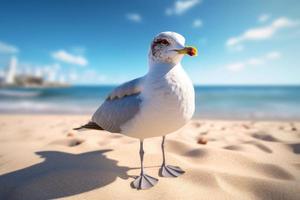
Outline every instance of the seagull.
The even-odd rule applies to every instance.
[[[184,55],[197,56],[197,49],[194,47],[185,47],[185,38],[180,34],[173,32],[162,32],[155,36],[151,44],[148,56],[148,62],[149,68],[147,74],[139,78],[127,82],[115,88],[108,96],[102,105],[96,111],[89,122],[74,130],[89,129],[104,130],[115,133],[120,133],[140,140],[140,151],[139,151],[141,167],[140,175],[130,185],[136,189],[147,189],[153,187],[159,180],[144,173],[143,160],[144,156],[143,141],[147,138],[161,136],[162,140],[161,146],[163,159],[162,164],[159,170],[160,177],[177,177],[186,172],[177,166],[166,165],[165,152],[164,148],[165,140],[165,135],[176,131],[182,127],[192,118],[195,108],[195,96],[193,84],[181,65],[181,61]]]

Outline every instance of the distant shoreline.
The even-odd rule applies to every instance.
[[[287,121],[300,119],[300,86],[279,86],[281,87],[271,86],[261,87],[249,86],[245,87],[241,86],[228,87],[224,86],[195,86],[196,103],[195,118],[207,119],[238,120],[283,120]],[[68,87],[54,87],[42,88],[38,87],[30,88],[0,88],[0,113],[25,114],[65,114],[69,115],[86,114],[92,115],[95,111],[102,103],[110,92],[114,89],[114,86],[72,86]]]
[[[194,116],[191,120],[191,121],[195,120],[200,121],[214,121],[219,122],[217,121],[228,122],[275,122],[273,123],[282,122],[299,122],[300,124],[300,118],[290,119],[264,119],[255,119],[229,118],[216,118],[202,117],[198,117]],[[90,118],[92,114],[82,114],[74,113],[76,114],[68,113],[0,113],[0,117],[4,117],[5,119],[5,116],[10,117],[25,117],[23,118],[30,117],[34,117],[38,116],[45,117],[56,117],[54,116],[61,117],[83,117]]]

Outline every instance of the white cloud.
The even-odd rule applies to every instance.
[[[200,19],[195,19],[193,22],[193,27],[195,28],[199,28],[203,26],[203,21]]]
[[[250,65],[254,66],[261,65],[265,63],[265,59],[267,59],[267,57],[263,58],[250,58],[250,59],[246,61],[245,65]]]
[[[269,25],[251,29],[246,30],[242,35],[234,37],[229,38],[226,43],[226,46],[230,48],[234,49],[238,46],[241,46],[238,48],[242,48],[242,43],[246,41],[263,40],[269,39],[276,33],[281,29],[293,27],[299,25],[299,23],[291,20],[285,17],[282,17],[275,20],[270,24]]]
[[[258,22],[263,23],[269,20],[271,16],[270,14],[261,14],[258,18]]]
[[[266,59],[273,60],[277,59],[281,57],[281,54],[279,52],[273,51],[275,52],[271,52],[266,55]]]
[[[166,9],[165,13],[167,14],[165,15],[180,15],[184,13],[201,2],[200,0],[177,0],[172,7]]]
[[[107,82],[107,76],[103,74],[101,74],[97,71],[92,69],[88,69],[83,71],[77,72],[79,71],[74,71],[70,72],[68,77],[70,82],[76,83],[79,84],[102,84],[106,82]]]
[[[238,71],[242,70],[245,66],[245,63],[241,62],[237,62],[230,64],[225,67],[231,71]]]
[[[82,80],[92,80],[97,82],[100,83],[104,82],[106,80],[106,76],[101,74],[100,74],[94,70],[86,70],[83,74],[84,79]]]
[[[4,53],[11,54],[18,53],[19,51],[19,50],[16,46],[9,44],[8,44],[4,42],[0,41],[0,53]]]
[[[128,13],[127,15],[126,13],[126,18],[129,20],[133,22],[140,23],[142,20],[142,18],[140,14],[136,13]]]
[[[87,50],[86,49],[85,47],[81,46],[75,46],[71,48],[70,47],[70,52],[73,54],[77,54],[81,55],[85,54]]]
[[[87,59],[84,57],[80,55],[74,55],[64,50],[59,50],[52,53],[52,57],[57,60],[67,63],[72,64],[83,66],[86,66],[88,63]]]
[[[280,58],[281,56],[280,52],[274,51],[272,52],[270,52],[260,57],[255,58],[251,58],[244,61],[240,61],[236,62],[226,65],[226,68],[231,71],[240,71],[246,68],[247,67],[253,66],[257,66],[265,64],[270,61],[275,60]]]
[[[234,51],[239,52],[244,50],[244,46],[242,45],[235,45],[231,47],[230,46],[230,50]]]

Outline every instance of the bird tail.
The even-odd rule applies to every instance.
[[[91,121],[86,124],[77,128],[72,129],[75,130],[89,129],[102,130],[105,130],[103,128],[98,125],[94,122]]]

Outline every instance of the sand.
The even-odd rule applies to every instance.
[[[113,134],[103,131],[92,131],[76,132],[71,129],[88,121],[89,116],[21,115],[0,115],[0,199],[24,199],[28,200],[43,199],[55,199],[59,198],[70,199],[158,199],[176,200],[181,199],[300,199],[300,122],[266,122],[194,120],[178,132],[168,135],[166,142],[167,163],[179,166],[185,170],[185,174],[177,178],[165,178],[159,177],[158,185],[148,190],[138,191],[130,187],[133,178],[139,174],[139,144],[138,140],[117,134]],[[146,173],[157,178],[162,159],[160,146],[161,138],[151,138],[144,141]]]

